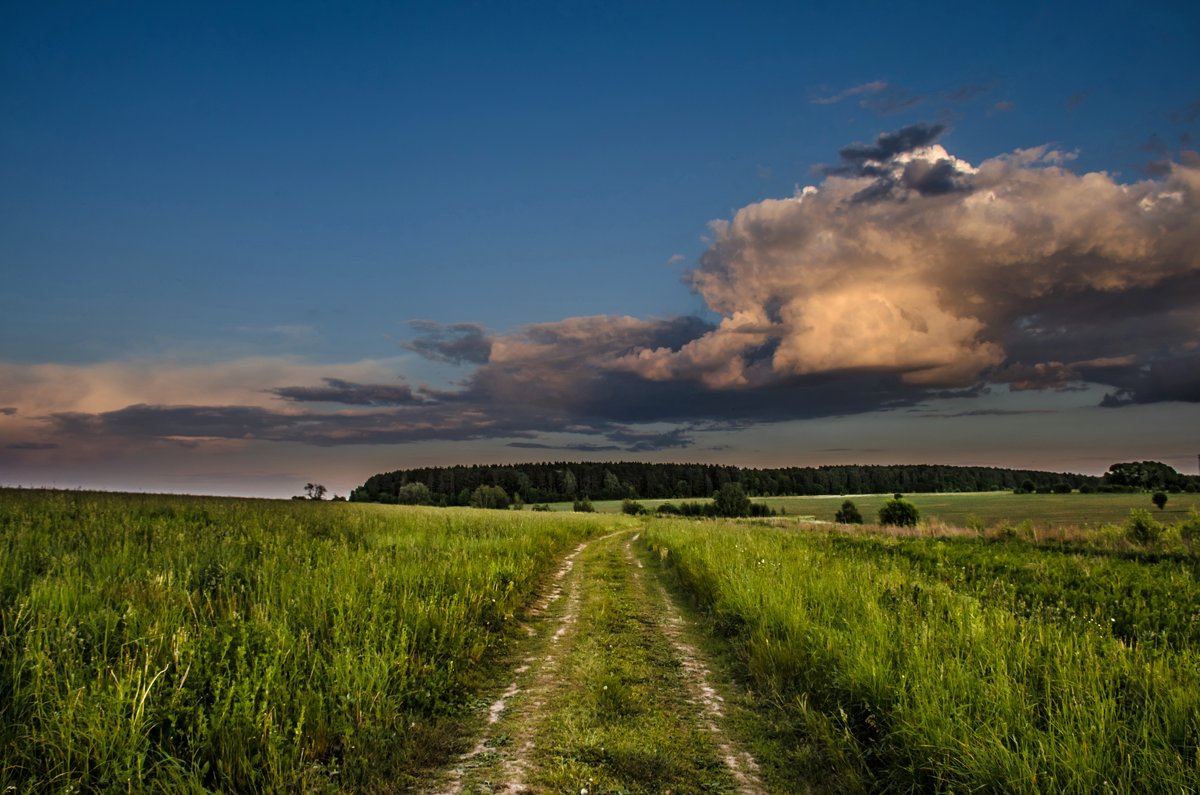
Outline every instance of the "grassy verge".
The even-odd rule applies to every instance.
[[[830,762],[844,782],[880,791],[995,791],[1012,792],[1195,791],[1200,785],[1200,659],[1195,646],[1131,645],[1107,628],[1031,615],[1001,593],[983,602],[966,590],[872,548],[846,546],[827,534],[798,534],[748,526],[657,522],[647,527],[646,538],[667,569],[708,613],[714,631],[736,649],[739,664],[758,692]],[[1052,568],[1027,572],[1050,583],[1056,575]],[[1029,546],[1030,561],[1048,553]],[[1191,614],[1193,604],[1166,606]]]

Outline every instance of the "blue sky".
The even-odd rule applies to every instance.
[[[35,3],[0,12],[0,482],[284,495],[317,478],[344,492],[377,470],[428,463],[574,458],[729,461],[745,465],[941,461],[1101,471],[1114,460],[1153,458],[1192,467],[1199,438],[1200,263],[1195,252],[1200,135],[1200,13],[1190,4],[863,4],[816,9],[793,3],[271,4]],[[976,201],[992,193],[1010,201],[1002,219]]]

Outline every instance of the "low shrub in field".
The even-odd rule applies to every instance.
[[[645,515],[649,513],[646,507],[637,501],[630,499],[624,499],[621,506],[622,513],[634,516]]]
[[[1180,537],[1189,550],[1193,549],[1200,541],[1200,515],[1194,507],[1190,512],[1188,517],[1180,523],[1178,527]]]
[[[862,524],[863,520],[862,516],[855,504],[850,500],[845,500],[835,515],[834,521],[840,524]]]
[[[1135,544],[1146,546],[1156,544],[1162,537],[1165,528],[1154,519],[1148,511],[1139,509],[1131,512],[1125,524],[1125,534],[1129,541]]]
[[[878,515],[879,523],[883,525],[915,527],[919,520],[919,510],[911,503],[900,498],[894,498],[884,504],[880,509]]]

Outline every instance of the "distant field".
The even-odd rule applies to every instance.
[[[965,525],[975,519],[987,526],[1028,520],[1037,525],[1075,525],[1082,526],[1122,522],[1134,508],[1150,509],[1162,521],[1176,521],[1184,517],[1192,507],[1200,511],[1200,494],[1171,494],[1165,510],[1160,511],[1152,505],[1149,494],[1078,494],[1020,495],[1009,492],[982,492],[946,494],[911,494],[904,497],[917,506],[923,518],[935,518],[952,525]],[[850,495],[778,497],[756,499],[789,516],[807,517],[822,521],[831,521],[844,499],[852,499],[867,521],[871,521],[890,495]],[[598,513],[615,513],[620,511],[621,501],[594,501],[593,505]],[[660,504],[680,500],[641,500],[642,504],[652,511]],[[553,503],[551,510],[571,511],[572,503]]]

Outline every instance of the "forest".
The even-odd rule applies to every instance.
[[[1111,482],[1110,476],[1100,477],[1079,474],[997,468],[938,465],[839,465],[761,469],[714,465],[629,462],[550,462],[501,466],[473,465],[403,469],[375,475],[350,494],[351,501],[469,505],[472,493],[481,486],[502,487],[507,494],[526,503],[570,501],[584,496],[595,500],[708,498],[725,483],[739,483],[750,496],[903,493],[936,493],[1011,490],[1083,490],[1133,487]],[[1164,465],[1158,465],[1176,475],[1179,483],[1172,490],[1195,489],[1195,478],[1182,477]]]

